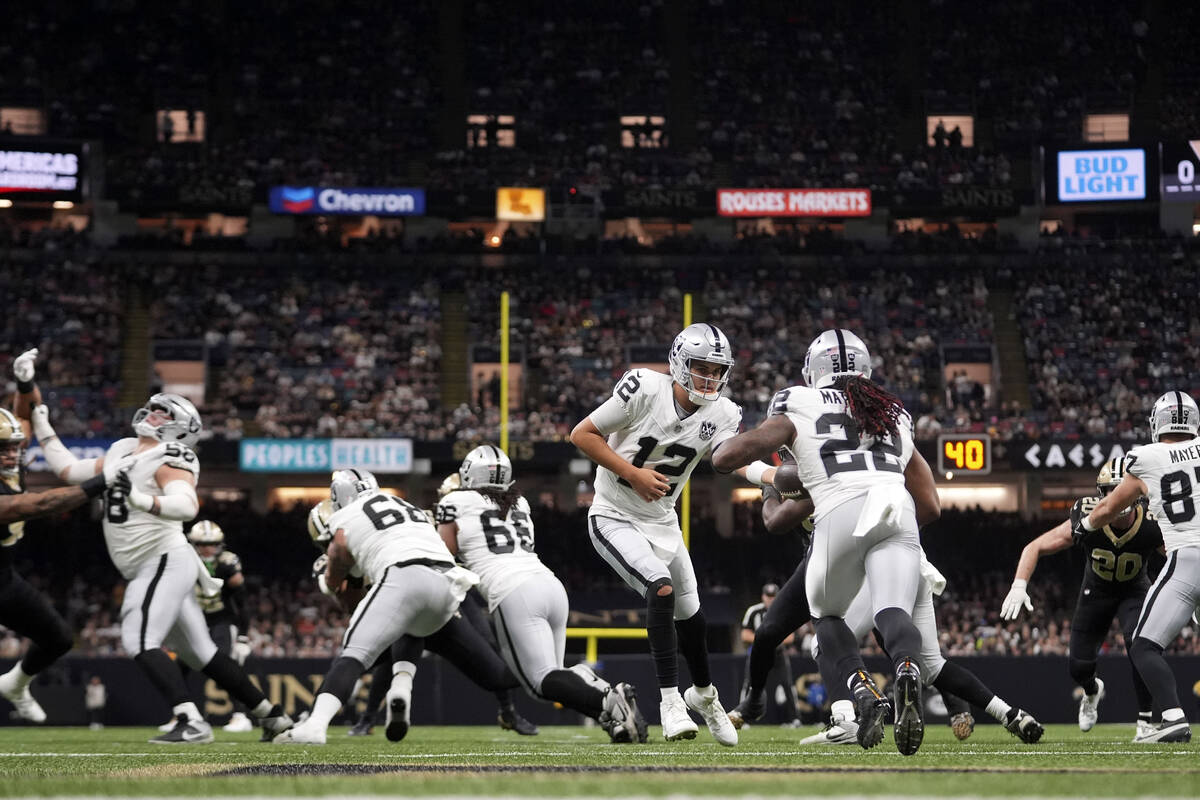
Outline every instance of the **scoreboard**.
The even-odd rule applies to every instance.
[[[1165,201],[1186,202],[1200,202],[1200,182],[1197,174],[1200,170],[1200,140],[1160,143],[1161,175],[1160,179],[1161,199]]]
[[[938,471],[942,474],[958,472],[977,475],[989,475],[992,468],[990,434],[943,434],[938,437]]]

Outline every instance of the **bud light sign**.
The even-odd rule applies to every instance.
[[[1145,149],[1106,150],[1063,151],[1057,152],[1058,181],[1058,201],[1064,203],[1111,200],[1142,200],[1146,199],[1147,183]]]
[[[424,189],[414,188],[347,188],[278,186],[270,188],[269,201],[271,211],[281,214],[409,216],[424,215],[426,203]]]

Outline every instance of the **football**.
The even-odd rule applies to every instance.
[[[799,477],[797,465],[793,463],[789,463],[779,466],[776,470],[773,481],[775,487],[785,499],[809,499],[809,494]]]

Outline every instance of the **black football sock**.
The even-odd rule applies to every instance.
[[[133,658],[140,665],[151,681],[172,707],[192,701],[189,694],[181,672],[165,651],[157,648],[143,651]]]
[[[1069,656],[1068,665],[1069,672],[1072,678],[1083,690],[1088,695],[1095,695],[1099,689],[1096,681],[1096,673],[1097,661],[1090,659],[1081,659],[1074,656]]]
[[[995,695],[975,674],[954,661],[946,660],[938,676],[933,682],[933,686],[943,693],[948,709],[950,704],[948,695],[955,696],[980,708],[986,709]]]
[[[707,628],[704,614],[699,610],[688,619],[674,622],[680,649],[688,666],[693,684],[701,688],[712,685],[706,639]]]
[[[911,615],[898,608],[882,609],[875,617],[875,625],[879,630],[886,644],[887,651],[892,658],[894,667],[898,667],[908,660],[917,666],[921,664],[919,657],[922,644],[920,633],[912,621]]]
[[[815,621],[814,625],[822,657],[833,667],[833,675],[837,676],[836,682],[852,688],[851,679],[859,672],[865,673],[866,669],[855,636],[843,619],[838,617],[823,617]]]
[[[647,592],[647,636],[658,682],[660,688],[677,688],[679,682],[677,656],[677,633],[673,622],[674,592],[661,597],[657,590],[663,586],[670,586],[670,580],[662,579],[651,584]]]
[[[1141,676],[1153,697],[1154,703],[1161,711],[1180,707],[1174,675],[1163,657],[1163,647],[1147,639],[1139,637],[1135,640],[1131,654],[1132,659],[1138,672]]]
[[[255,709],[266,699],[264,694],[251,682],[243,669],[227,655],[218,651],[202,670],[204,674],[211,678],[234,698],[250,709]]]
[[[566,669],[558,669],[550,672],[543,678],[539,694],[547,700],[554,701],[594,719],[598,718],[603,710],[604,692],[591,684],[576,672]]]
[[[357,660],[350,657],[342,656],[335,660],[316,694],[328,693],[333,695],[344,705],[349,699],[358,680],[364,672],[364,666]]]

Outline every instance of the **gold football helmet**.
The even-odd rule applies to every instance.
[[[0,476],[11,477],[18,475],[20,470],[21,453],[26,443],[26,437],[20,422],[14,414],[7,409],[0,408]]]

